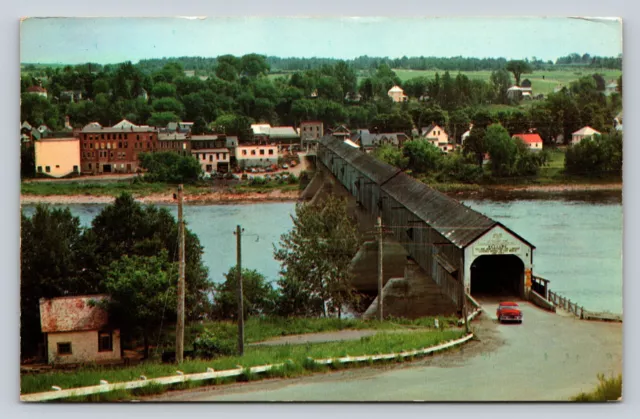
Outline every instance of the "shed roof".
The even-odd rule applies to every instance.
[[[279,126],[277,127],[271,127],[268,132],[268,135],[272,138],[296,138],[300,136],[293,127],[289,126]]]
[[[106,295],[99,295],[91,295],[53,298],[53,299],[40,299],[40,309],[41,327],[43,333],[62,332],[94,330],[102,328],[108,324],[108,316],[106,311],[99,307],[90,305],[90,301],[99,301],[108,298]]]

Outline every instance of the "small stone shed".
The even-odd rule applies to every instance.
[[[40,300],[40,308],[41,328],[45,336],[47,351],[47,360],[49,364],[111,363],[120,361],[122,357],[120,339],[120,330],[109,327],[107,311],[92,303],[106,299],[107,295],[89,295],[85,296],[78,296],[62,297]]]

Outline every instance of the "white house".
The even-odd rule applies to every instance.
[[[254,167],[265,167],[277,164],[279,155],[277,145],[237,145],[235,152],[235,156],[239,167],[243,169]]]
[[[449,143],[449,137],[445,130],[436,124],[433,123],[427,127],[423,127],[421,131],[421,135],[429,142],[437,146]]]
[[[396,85],[394,85],[388,92],[388,96],[395,102],[404,102],[408,100],[408,98],[404,93],[403,89]]]
[[[602,134],[598,131],[588,126],[586,126],[573,133],[572,136],[571,144],[578,144],[582,139],[596,135],[600,135]]]

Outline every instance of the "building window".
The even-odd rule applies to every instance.
[[[209,155],[209,161],[212,162],[213,162],[213,155],[211,155],[213,154]]]
[[[58,355],[71,355],[72,353],[72,347],[71,342],[61,342],[57,343],[57,351]]]
[[[73,171],[76,173],[78,173],[78,166],[76,165],[73,166]]]
[[[93,149],[93,143],[90,143],[89,145],[90,147],[88,148]]]
[[[104,139],[104,134],[101,134],[101,139]]]
[[[412,241],[414,237],[414,230],[412,226],[411,228],[407,229],[406,232],[408,236]]]
[[[61,167],[58,165],[56,165],[56,168],[58,169]]]
[[[127,140],[128,138],[128,134],[124,134],[124,139]]]
[[[88,165],[88,169],[92,170],[90,169],[92,169],[92,165],[90,162]]]
[[[251,150],[251,155],[256,155],[256,150]]]
[[[265,154],[265,150],[263,149],[260,150],[260,155],[264,155]]]
[[[220,160],[220,153],[216,153],[216,160]]]
[[[38,166],[37,171],[40,173],[42,173],[42,166]]]
[[[136,135],[136,140],[140,140],[140,136],[138,135]]]
[[[106,332],[102,331],[104,332],[98,332],[98,351],[101,352],[113,351],[113,345],[112,332]]]
[[[269,151],[268,149],[268,154],[271,155],[273,155],[274,154],[272,149],[270,149]]]
[[[247,151],[246,150],[242,150],[242,155],[247,155]]]
[[[49,173],[51,172],[50,166],[46,166],[45,169],[46,172]]]

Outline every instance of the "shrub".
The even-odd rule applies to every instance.
[[[204,358],[214,358],[220,356],[230,355],[234,354],[236,349],[231,341],[223,339],[212,332],[207,330],[206,330],[194,340],[194,351],[197,357]]]
[[[592,402],[615,401],[622,397],[622,374],[615,377],[605,378],[604,374],[598,374],[598,379],[599,383],[595,391],[588,393],[581,393],[571,399],[572,401],[585,402]]]

